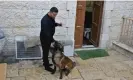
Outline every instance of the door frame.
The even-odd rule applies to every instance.
[[[84,24],[85,16],[86,5],[86,1],[83,1],[77,0],[77,4],[76,13],[76,17],[75,21],[76,19],[75,24],[75,31],[74,38],[75,40],[74,45],[75,43],[74,47],[77,48],[81,48],[82,46],[82,42],[83,40],[82,41],[83,37],[84,26],[83,28]],[[81,34],[81,32],[82,32],[82,33]]]
[[[101,15],[100,18],[101,18],[101,21],[100,21],[100,30],[99,30],[99,36],[98,36],[98,46],[95,47],[99,47],[99,44],[100,44],[100,36],[102,35],[100,33],[101,33],[101,28],[102,28],[102,16],[103,16],[103,11],[104,11],[104,9],[102,9],[102,11],[101,12],[102,14]],[[76,32],[76,25],[77,25],[77,22],[75,22],[75,32]],[[103,1],[103,7],[102,8],[104,8],[104,1]],[[80,33],[83,33],[83,30],[80,31]],[[77,6],[76,6],[76,13],[77,13]],[[81,27],[84,29],[84,26]],[[86,4],[84,8],[86,8]],[[75,37],[75,33],[74,33],[74,37]],[[83,43],[83,39],[79,39],[82,40]],[[81,49],[82,47],[80,47]],[[77,0],[78,3],[78,0]],[[86,0],[85,1],[86,2]],[[85,16],[84,17],[85,17]],[[77,18],[77,17],[76,18]],[[76,20],[75,20],[76,21]],[[84,23],[83,23],[84,24]],[[75,39],[75,38],[74,38]],[[76,40],[75,40],[76,41]],[[76,47],[75,48],[76,48]]]

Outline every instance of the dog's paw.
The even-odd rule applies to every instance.
[[[66,73],[65,76],[68,76],[69,74],[70,73]]]
[[[68,76],[68,74],[65,74],[65,76]]]
[[[51,72],[51,74],[54,74],[56,72]]]
[[[61,79],[62,79],[62,77],[58,78]]]

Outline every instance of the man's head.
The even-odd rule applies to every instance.
[[[49,12],[49,14],[48,12],[49,16],[53,18],[54,19],[58,13],[58,9],[56,7],[52,7]]]

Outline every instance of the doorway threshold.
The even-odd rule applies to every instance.
[[[85,50],[89,50],[100,49],[96,47],[86,48],[82,48],[84,47],[76,49],[74,50],[76,51]]]
[[[75,49],[75,51],[84,50],[89,50],[98,49],[98,47],[94,47],[93,45],[85,45],[80,48]]]
[[[83,45],[82,48],[94,48],[94,46],[92,45]]]

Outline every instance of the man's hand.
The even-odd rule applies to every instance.
[[[62,23],[58,23],[58,26],[62,26]]]
[[[55,27],[58,26],[62,26],[62,23],[55,23]]]

